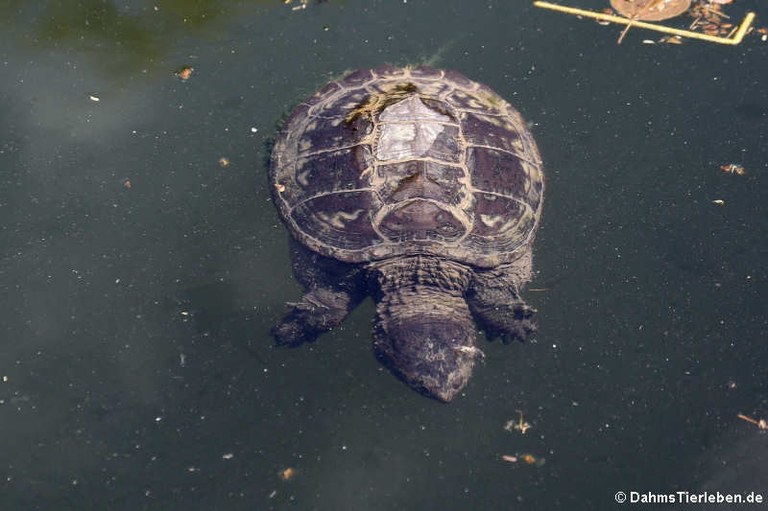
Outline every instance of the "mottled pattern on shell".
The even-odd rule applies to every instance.
[[[520,114],[491,89],[456,72],[422,68],[395,68],[390,66],[353,72],[340,80],[329,83],[293,111],[276,141],[272,156],[271,177],[276,205],[293,234],[307,247],[326,256],[353,263],[407,255],[430,254],[485,268],[513,261],[531,244],[540,215],[544,185],[539,152]]]

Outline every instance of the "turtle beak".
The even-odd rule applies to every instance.
[[[378,316],[374,330],[374,351],[378,359],[396,375],[415,390],[442,402],[450,402],[466,385],[472,373],[476,349],[474,347],[475,335],[469,315],[464,319],[460,315],[448,317],[442,315],[401,317],[384,320]]]

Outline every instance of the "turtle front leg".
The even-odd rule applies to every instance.
[[[306,291],[301,300],[295,303],[287,303],[289,310],[280,322],[271,330],[278,346],[295,346],[316,340],[318,336],[337,327],[362,300],[365,296],[356,267],[325,258],[309,251],[294,241],[292,254],[293,272]]]
[[[307,292],[298,303],[288,303],[289,310],[280,322],[271,330],[278,345],[295,346],[305,342],[314,341],[320,335],[340,325],[352,309],[361,301],[346,291],[330,288],[316,288]]]
[[[530,254],[511,264],[488,270],[476,270],[467,292],[467,302],[480,328],[485,331],[487,338],[491,340],[499,338],[506,344],[516,340],[523,341],[536,331],[535,310],[524,302],[520,295],[519,289],[530,280],[531,268],[531,259]]]

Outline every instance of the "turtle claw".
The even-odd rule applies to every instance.
[[[275,340],[275,345],[281,347],[294,347],[308,341],[304,332],[304,330],[298,322],[287,318],[286,318],[271,329],[271,333]]]

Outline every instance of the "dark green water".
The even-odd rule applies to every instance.
[[[691,41],[679,46],[641,44],[652,33],[632,30],[620,47],[614,43],[620,29],[534,8],[526,1],[330,1],[296,12],[278,1],[32,2],[0,0],[0,510],[315,510],[613,509],[615,492],[760,492],[768,498],[768,437],[735,415],[768,418],[767,278],[768,44],[751,35],[737,48]],[[382,63],[448,66],[496,89],[532,122],[548,177],[543,223],[535,248],[536,278],[526,296],[539,311],[540,331],[533,343],[507,346],[482,342],[486,357],[463,396],[446,406],[417,395],[379,366],[370,353],[370,301],[318,343],[293,350],[272,349],[268,330],[299,291],[290,274],[287,235],[271,203],[265,175],[265,144],[289,109],[333,76]],[[533,427],[524,435],[503,429],[519,408]],[[506,463],[499,456],[528,453],[545,460],[542,466]],[[734,18],[750,8],[768,20],[765,3],[736,0]],[[745,166],[745,176],[722,174],[718,166],[732,162]],[[172,74],[186,64],[195,70],[185,83]],[[288,466],[296,471],[288,482],[277,475]]]

